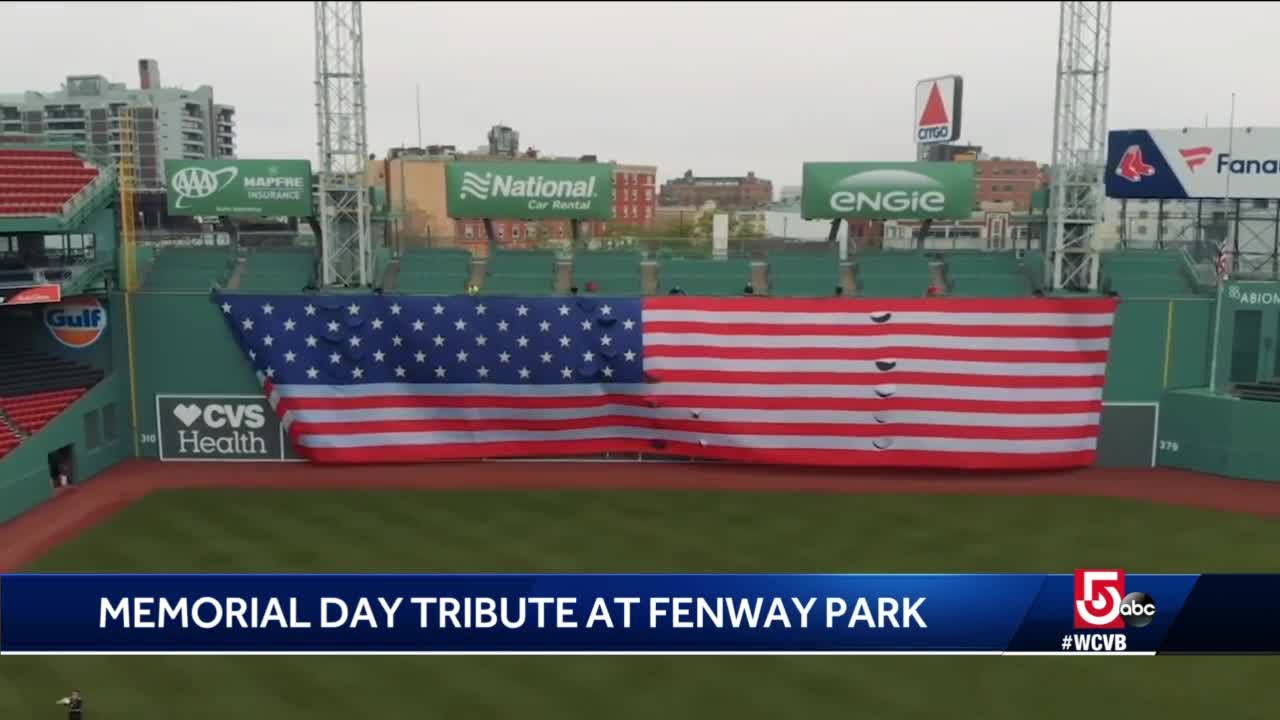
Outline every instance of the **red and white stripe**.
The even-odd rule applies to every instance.
[[[970,468],[1055,468],[1090,465],[1095,457],[1106,362],[1116,303],[1111,299],[1035,299],[993,300],[937,299],[868,300],[664,297],[645,300],[643,320],[646,383],[596,385],[386,384],[315,386],[267,384],[268,394],[305,456],[320,462],[409,462],[490,457],[553,456],[623,452],[660,453],[714,459],[811,465]]]

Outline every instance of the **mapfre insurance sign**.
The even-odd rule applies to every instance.
[[[1189,128],[1161,130],[1118,130],[1109,133],[1106,178],[1106,194],[1112,198],[1180,199],[1214,199],[1218,198],[1263,199],[1280,199],[1280,128]]]

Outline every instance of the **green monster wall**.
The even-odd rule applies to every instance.
[[[1223,288],[1213,386],[1168,392],[1162,400],[1158,461],[1160,465],[1254,480],[1280,481],[1280,444],[1275,433],[1280,426],[1280,403],[1241,399],[1229,394],[1233,385],[1278,378],[1280,367],[1280,283],[1232,281]]]
[[[53,495],[48,454],[66,446],[71,446],[76,481],[84,481],[132,455],[128,376],[124,370],[127,366],[126,328],[120,308],[124,305],[123,297],[115,294],[101,300],[108,313],[107,333],[90,348],[78,351],[57,347],[58,354],[82,362],[92,364],[106,371],[106,378],[38,433],[17,447],[0,461],[0,522],[6,521],[49,499]],[[35,346],[54,351],[45,344],[49,333],[27,319],[11,317],[5,329]]]
[[[209,293],[138,293],[131,299],[135,318],[134,369],[140,438],[139,453],[142,457],[158,457],[155,399],[157,394],[194,395],[208,394],[261,395],[261,388],[219,311],[211,302]]]
[[[1186,298],[1170,300],[1135,300],[1122,302],[1118,311],[1107,380],[1099,463],[1110,466],[1149,466],[1154,456],[1156,407],[1166,390],[1206,385],[1210,363],[1208,346],[1212,299]],[[261,390],[219,312],[205,293],[139,293],[132,298],[135,315],[135,368],[141,456],[157,458],[156,394],[193,395],[209,394],[260,395]]]

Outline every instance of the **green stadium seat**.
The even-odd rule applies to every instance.
[[[499,250],[487,261],[486,278],[481,290],[484,294],[525,295],[553,295],[554,289],[556,256],[554,251],[540,250]]]
[[[769,294],[775,296],[806,297],[823,297],[832,295],[836,286],[840,284],[840,267],[838,255],[834,253],[824,253],[820,254],[776,252],[768,254],[768,286]]]
[[[943,260],[949,285],[949,294],[964,297],[1018,297],[1030,294],[1031,288],[1028,278],[1016,254],[1011,251],[951,251],[943,254]]]
[[[643,293],[640,268],[642,256],[639,252],[623,251],[592,251],[575,253],[572,269],[573,285],[584,291],[588,283],[593,282],[597,285],[596,292],[600,294],[627,295],[639,295]]]
[[[675,287],[690,295],[729,296],[743,294],[744,287],[751,281],[751,270],[749,261],[743,258],[731,258],[723,260],[710,260],[674,258],[661,261],[659,269],[659,292],[665,294]]]
[[[472,256],[467,250],[455,248],[441,249],[415,249],[404,252],[401,256],[396,289],[401,292],[423,294],[453,294],[464,292],[470,279]]]
[[[933,278],[928,255],[922,251],[862,251],[855,259],[857,295],[869,297],[914,297],[923,295]]]
[[[261,248],[249,255],[239,278],[239,290],[295,292],[301,290],[314,281],[316,257],[310,248]]]
[[[158,250],[150,267],[144,276],[143,290],[156,290],[177,291],[182,290],[203,291],[226,282],[234,266],[236,259],[232,249],[227,247],[203,246],[199,247],[166,247]]]
[[[1121,251],[1105,253],[1100,258],[1101,283],[1103,287],[1122,296],[1176,297],[1196,294],[1196,286],[1186,270],[1181,253],[1155,250],[1151,251]]]

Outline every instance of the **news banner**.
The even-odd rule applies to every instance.
[[[1280,650],[1280,575],[1134,574],[1102,569],[1062,574],[695,575],[631,574],[577,575],[179,575],[17,574],[0,576],[0,655],[499,654],[901,654],[993,655],[1274,653]]]

